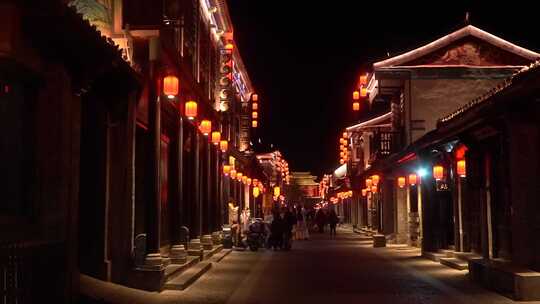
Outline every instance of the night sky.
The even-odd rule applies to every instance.
[[[229,5],[235,31],[235,38],[253,84],[260,97],[261,112],[260,127],[257,135],[266,144],[271,143],[283,152],[293,171],[311,171],[317,175],[331,171],[339,165],[338,140],[343,128],[369,116],[368,112],[352,113],[351,96],[357,77],[368,69],[373,62],[386,58],[387,54],[394,56],[422,45],[464,26],[465,12],[470,12],[471,24],[516,44],[540,52],[540,39],[538,35],[538,15],[525,5],[515,5],[517,11],[512,11],[503,4],[493,4],[499,6],[498,12],[487,6],[457,6],[456,2],[436,2],[430,12],[408,6],[396,7],[390,1],[374,1],[367,7],[364,1],[292,1],[230,0]],[[442,4],[453,8],[443,9]]]

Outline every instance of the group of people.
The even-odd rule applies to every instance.
[[[330,236],[335,238],[336,234],[336,227],[339,222],[339,218],[336,213],[334,209],[327,210],[322,208],[318,209],[315,215],[315,222],[317,226],[317,229],[319,233],[324,233],[324,232],[326,225],[329,225],[330,229]]]
[[[269,243],[270,247],[276,250],[280,249],[287,250],[291,248],[293,240],[305,240],[309,239],[309,234],[307,220],[307,213],[305,209],[299,206],[294,207],[278,209],[273,210],[271,218],[267,220],[271,222],[270,227],[270,232]]]

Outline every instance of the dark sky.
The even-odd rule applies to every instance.
[[[235,38],[253,84],[260,97],[261,113],[259,135],[264,143],[272,143],[284,153],[293,171],[309,170],[318,175],[332,171],[338,164],[338,139],[344,127],[353,124],[369,113],[353,114],[350,101],[355,82],[359,74],[366,71],[370,64],[386,57],[388,53],[392,56],[422,45],[461,27],[465,18],[465,12],[469,11],[473,25],[531,50],[540,51],[538,15],[526,5],[515,5],[516,10],[512,11],[507,7],[511,4],[495,4],[500,10],[494,11],[487,6],[458,6],[457,2],[433,2],[431,12],[407,6],[395,7],[392,1],[373,1],[366,7],[367,1],[299,1],[228,0],[235,31]]]

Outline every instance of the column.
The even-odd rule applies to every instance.
[[[150,198],[148,202],[147,209],[148,230],[147,233],[147,255],[145,263],[148,265],[155,266],[162,264],[162,260],[159,249],[160,249],[161,207],[160,201],[161,197],[160,184],[161,129],[161,108],[159,95],[159,86],[157,83],[158,74],[155,67],[159,48],[159,39],[155,37],[150,39],[150,48],[149,95],[148,105],[149,109],[149,134],[151,146],[149,150],[149,157],[150,161],[149,165]]]

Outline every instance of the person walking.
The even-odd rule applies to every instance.
[[[294,211],[292,207],[290,209],[286,209],[284,216],[285,228],[283,240],[283,248],[287,250],[290,250],[292,246],[292,239],[293,235],[292,232],[294,227],[297,223],[296,213]]]
[[[295,239],[300,240],[307,240],[309,237],[307,229],[306,220],[306,216],[305,209],[303,208],[298,207],[297,210],[297,215],[296,234]]]
[[[284,225],[285,227],[284,221],[278,211],[274,211],[273,219],[271,225],[270,229],[271,231],[270,241],[271,247],[275,250],[281,249],[283,244],[283,243]]]
[[[334,209],[331,209],[329,215],[328,220],[330,227],[330,236],[334,238],[336,237],[336,228],[337,224],[339,221],[339,219]]]
[[[324,233],[324,227],[326,224],[326,216],[324,210],[322,208],[318,210],[316,215],[315,217],[315,221],[318,227],[318,232],[320,233]]]

